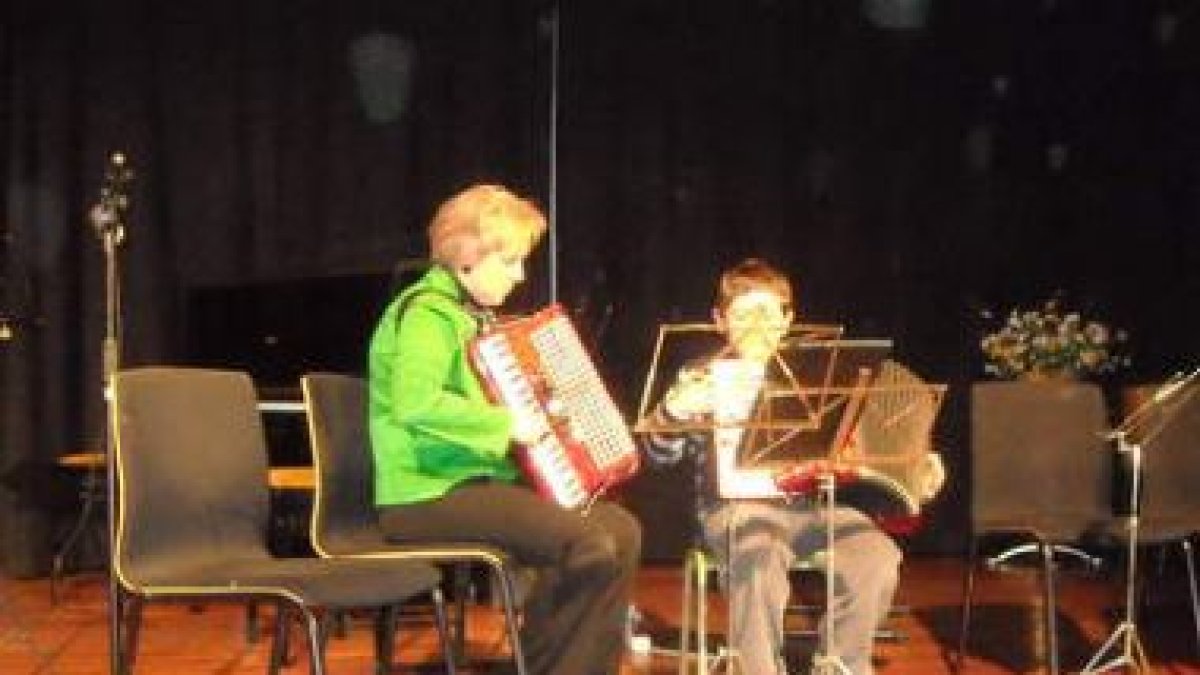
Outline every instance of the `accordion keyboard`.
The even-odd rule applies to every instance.
[[[542,356],[542,364],[548,380],[553,383],[556,399],[573,401],[574,411],[567,418],[571,436],[583,442],[588,448],[590,458],[600,472],[607,471],[626,461],[631,454],[636,452],[630,444],[624,421],[610,402],[606,390],[592,385],[598,378],[590,362],[572,356],[583,352],[583,347],[573,330],[566,330],[562,323],[551,323],[532,334],[531,340]]]
[[[635,473],[638,465],[637,447],[571,322],[558,304],[536,314],[499,325],[476,338],[471,347],[472,359],[494,401],[539,422],[542,428],[534,430],[539,440],[518,449],[518,458],[527,476],[542,495],[567,508],[586,507],[596,496]]]
[[[541,424],[534,430],[539,440],[523,448],[528,461],[540,468],[539,477],[544,489],[550,492],[554,501],[567,505],[582,503],[587,497],[587,490],[573,470],[565,446],[552,431],[550,419],[545,413],[530,379],[525,377],[510,342],[491,335],[480,340],[476,346],[480,359],[488,363],[491,384],[496,398],[510,410],[519,410]]]

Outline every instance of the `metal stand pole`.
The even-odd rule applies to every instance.
[[[709,651],[707,598],[708,594],[708,579],[712,569],[709,563],[709,554],[698,545],[689,552],[684,564],[684,590],[679,649],[651,649],[652,653],[679,657],[679,675],[693,672],[689,666],[691,661],[695,661],[695,672],[699,675],[708,675],[722,671],[729,675],[743,672],[738,653],[726,645],[717,646],[715,653]],[[736,506],[726,535],[728,555],[725,571],[732,585],[732,576],[729,572],[732,548],[737,519]],[[693,609],[695,613],[696,647],[695,654],[690,648]],[[731,611],[727,619],[727,634],[732,634],[734,619]]]
[[[819,675],[843,674],[852,675],[852,672],[836,653],[836,639],[833,612],[833,600],[835,588],[835,574],[836,566],[834,545],[835,539],[836,475],[831,471],[825,471],[819,478],[818,487],[826,517],[826,563],[824,572],[826,609],[824,619],[824,628],[818,652],[814,655],[812,673]]]
[[[102,389],[104,397],[106,414],[105,451],[106,463],[107,529],[109,546],[108,565],[108,604],[110,671],[115,675],[122,675],[124,660],[121,626],[121,590],[116,576],[114,547],[117,526],[115,502],[117,483],[115,461],[115,442],[116,414],[113,387],[115,375],[119,369],[119,340],[117,315],[119,311],[117,261],[117,248],[123,236],[123,228],[118,226],[102,233],[106,262],[106,332],[103,342],[103,360]]]
[[[726,644],[720,647],[711,665],[702,672],[709,673],[718,672],[718,668],[724,666],[724,672],[728,675],[750,675],[743,672],[743,666],[739,651],[729,645],[729,639],[736,634],[735,627],[736,615],[732,601],[727,612],[726,631],[727,637]],[[729,597],[734,596],[733,585],[737,577],[734,573],[733,566],[735,562],[735,545],[737,541],[737,531],[740,525],[742,515],[738,504],[733,504],[730,515],[730,519],[725,533],[726,537],[725,574]],[[705,646],[701,651],[701,666],[707,654]]]
[[[115,462],[115,434],[117,426],[114,385],[115,377],[120,368],[120,321],[121,317],[118,251],[125,238],[124,218],[129,202],[125,190],[134,177],[123,153],[114,152],[109,158],[99,202],[89,213],[89,219],[101,242],[105,260],[105,330],[102,344],[101,383],[105,406],[104,450],[106,470],[108,557],[108,629],[110,674],[123,675],[125,660],[121,626],[123,617],[121,588],[117,579],[115,561],[117,476]]]
[[[559,250],[558,205],[558,147],[561,25],[559,5],[557,1],[549,11],[548,23],[550,50],[550,86],[548,106],[548,201],[547,205],[549,224],[547,236],[548,263],[548,294],[550,303],[558,302],[559,293]]]
[[[725,673],[729,675],[742,672],[741,663],[736,654],[728,645],[719,646],[715,655],[710,655],[708,651],[707,636],[707,580],[709,571],[706,562],[700,562],[697,569],[698,575],[697,587],[700,600],[697,607],[699,626],[705,627],[698,636],[698,672],[705,675],[718,672],[723,668]],[[727,618],[727,634],[732,634],[733,616],[731,611]],[[726,573],[732,584],[732,575],[727,568]],[[727,565],[732,565],[731,558],[727,558]]]
[[[1138,443],[1128,443],[1125,431],[1117,431],[1118,452],[1128,455],[1131,463],[1130,514],[1128,518],[1127,557],[1127,573],[1125,595],[1125,617],[1083,668],[1082,674],[1100,673],[1127,666],[1137,671],[1149,672],[1150,666],[1142,645],[1136,620],[1136,593],[1140,500],[1140,488],[1142,469],[1142,446]],[[1101,660],[1119,646],[1121,650],[1106,661]]]

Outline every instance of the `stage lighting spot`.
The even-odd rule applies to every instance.
[[[360,36],[352,41],[349,48],[349,62],[357,88],[359,101],[367,118],[378,124],[385,124],[399,120],[406,110],[416,63],[416,50],[410,41],[398,35],[377,32]]]

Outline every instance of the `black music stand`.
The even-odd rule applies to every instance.
[[[924,384],[896,383],[895,369],[884,364],[892,348],[889,340],[784,340],[775,359],[783,377],[767,381],[752,417],[745,423],[738,461],[750,471],[765,469],[773,473],[776,486],[790,498],[812,496],[825,521],[824,579],[826,604],[825,626],[811,672],[827,675],[851,673],[847,665],[838,657],[830,603],[835,596],[835,514],[838,503],[848,503],[875,515],[913,514],[918,506],[915,499],[899,499],[904,491],[855,490],[861,483],[866,462],[853,438],[863,422],[870,394],[873,406],[888,399],[888,394],[904,391],[932,395],[931,402],[940,398],[941,389]],[[871,469],[873,475],[891,483],[890,474],[910,462],[907,452],[874,460],[881,472]],[[884,411],[894,424],[916,410],[911,405],[905,409]],[[735,532],[730,527],[728,544],[731,548]]]
[[[714,434],[718,427],[714,419],[664,423],[654,415],[653,404],[663,398],[674,382],[673,374],[699,360],[721,356],[726,347],[723,330],[714,324],[697,322],[693,323],[665,323],[660,325],[651,361],[645,377],[634,433],[697,433]],[[723,664],[731,668],[739,664],[738,655],[724,649],[713,655],[709,654],[705,627],[706,623],[701,617],[697,649],[697,672],[706,674],[717,670]],[[790,327],[783,340],[790,343],[839,339],[844,329],[836,325],[798,324]],[[685,659],[690,658],[685,645],[678,650],[651,650],[680,658],[680,673],[685,672]],[[811,418],[793,425],[808,428],[812,426]],[[696,475],[697,492],[700,486],[702,469],[698,467]],[[701,578],[707,575],[707,566],[697,571]],[[703,603],[704,584],[700,584],[699,592]],[[786,432],[790,429],[781,425],[775,430]]]
[[[827,603],[833,596],[835,561],[833,555],[834,532],[833,519],[842,459],[875,372],[890,353],[891,343],[886,340],[842,340],[840,326],[793,326],[754,391],[759,391],[757,404],[750,402],[753,413],[739,420],[719,419],[719,414],[703,420],[668,422],[653,414],[650,402],[660,400],[671,386],[659,378],[664,361],[677,368],[700,356],[704,350],[683,348],[667,349],[672,337],[710,338],[710,354],[715,350],[720,361],[719,330],[708,324],[665,324],[660,329],[639,409],[635,433],[713,433],[719,464],[728,462],[719,448],[722,434],[734,431],[739,467],[734,467],[733,481],[736,485],[740,467],[745,469],[748,482],[764,486],[762,495],[743,492],[735,485],[721,497],[790,498],[775,479],[790,466],[807,465],[811,473],[803,479],[826,513],[827,533],[825,568]],[[845,664],[833,655],[836,638],[829,623],[823,633],[823,642],[814,664],[816,672],[849,672]],[[710,667],[736,664],[739,655],[725,651],[717,655]],[[704,634],[699,637],[700,672],[709,672]],[[727,532],[731,546],[736,523]],[[718,468],[718,484],[724,481]]]
[[[1154,448],[1155,452],[1171,451],[1165,448],[1156,448],[1155,442],[1159,435],[1171,422],[1174,413],[1184,408],[1182,404],[1199,394],[1200,366],[1186,376],[1167,383],[1158,389],[1153,396],[1126,417],[1109,435],[1116,441],[1118,452],[1128,457],[1130,469],[1129,484],[1129,513],[1126,519],[1127,535],[1127,565],[1124,616],[1105,641],[1083,668],[1082,673],[1086,675],[1105,672],[1127,666],[1139,671],[1150,672],[1149,662],[1145,653],[1136,619],[1136,582],[1141,510],[1141,491],[1144,447]],[[1181,404],[1172,409],[1165,406],[1168,402]],[[1106,662],[1102,659],[1119,648]]]

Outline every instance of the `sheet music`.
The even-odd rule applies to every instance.
[[[713,442],[719,495],[727,498],[784,496],[775,485],[772,471],[766,469],[740,466],[739,451],[747,434],[747,423],[762,393],[766,364],[738,359],[717,359],[710,364],[710,384],[714,415]]]

